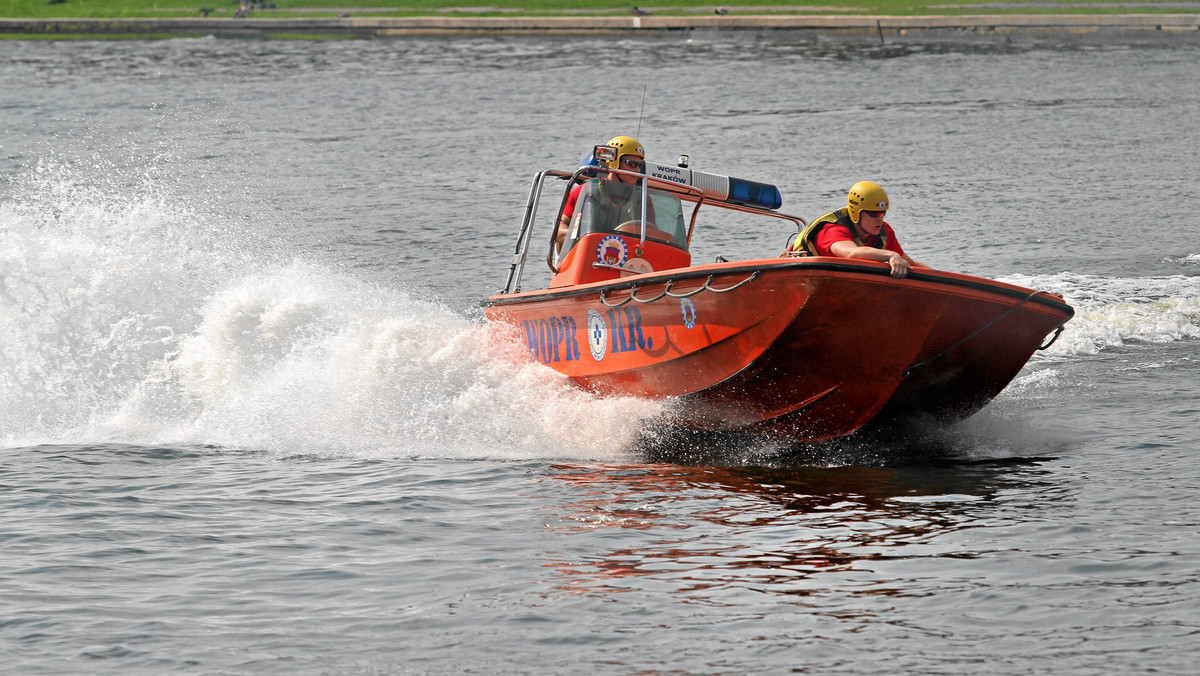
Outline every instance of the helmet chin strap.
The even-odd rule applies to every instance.
[[[862,217],[861,211],[860,210],[858,221],[853,223],[855,234],[859,239],[864,240],[869,236],[866,232],[864,227],[861,225]]]
[[[858,222],[853,223],[854,233],[861,241],[865,242],[868,237],[875,237],[884,238],[884,229],[882,219],[881,221],[879,231],[874,235],[869,234],[862,225],[862,213],[860,210]]]

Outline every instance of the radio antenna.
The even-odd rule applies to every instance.
[[[643,86],[643,94],[641,104],[641,108],[639,112],[639,116],[636,135],[635,133],[635,138],[640,138],[640,127],[644,110],[644,106],[646,94],[647,85],[645,83]]]

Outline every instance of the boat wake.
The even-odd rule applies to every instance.
[[[1035,357],[1058,359],[1090,355],[1129,344],[1146,343],[1166,343],[1200,338],[1200,277],[1187,275],[1138,278],[1107,278],[1071,273],[1036,276],[1014,275],[1000,280],[1019,285],[1027,285],[1061,294],[1076,310],[1076,314],[1055,344]]]
[[[238,227],[183,205],[155,186],[96,188],[75,182],[70,169],[45,166],[14,183],[11,196],[0,201],[0,401],[0,438],[7,447],[41,444],[117,443],[242,448],[292,454],[345,454],[368,457],[619,459],[655,405],[631,399],[601,399],[576,390],[547,368],[531,362],[516,339],[448,309],[249,239]]]
[[[863,430],[846,437],[815,443],[799,443],[763,435],[712,432],[668,426],[654,421],[642,428],[636,446],[643,462],[662,462],[690,466],[738,466],[789,467],[799,465],[822,467],[862,466],[873,467],[904,466],[932,463],[968,463],[1055,457],[1069,445],[1072,436],[1063,430],[1032,427],[1024,421],[987,408],[965,421],[948,427],[938,421],[912,422],[902,427],[882,427]]]

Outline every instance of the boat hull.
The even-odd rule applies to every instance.
[[[900,280],[889,277],[885,265],[841,259],[808,258],[746,261],[664,271],[611,282],[491,297],[483,306],[487,319],[517,326],[533,357],[595,393],[679,398],[674,414],[679,425],[706,429],[772,432],[802,442],[845,436],[869,424],[923,418],[949,423],[977,412],[1010,382],[1040,345],[1072,316],[1073,310],[1057,296],[980,278],[921,269]]]

